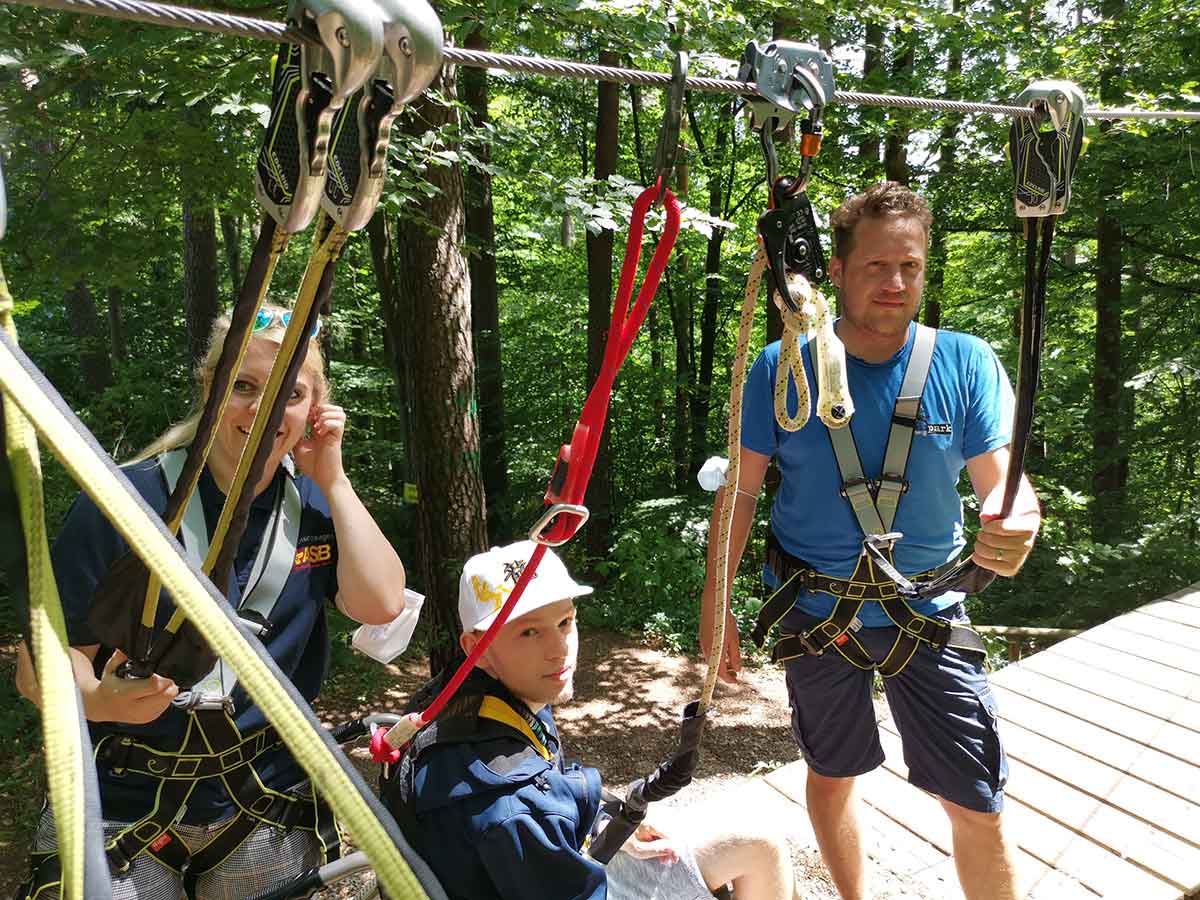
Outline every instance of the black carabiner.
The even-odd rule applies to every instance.
[[[654,158],[654,168],[658,192],[652,206],[660,205],[667,191],[676,166],[687,87],[687,76],[689,60],[687,51],[681,49],[676,51],[672,72],[672,81],[668,90]]]

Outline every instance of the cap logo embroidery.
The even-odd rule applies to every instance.
[[[514,585],[523,573],[528,562],[521,560],[513,560],[503,564],[503,567],[505,580],[512,582]],[[536,571],[533,577],[537,577]]]
[[[512,589],[503,583],[493,588],[485,578],[477,575],[472,577],[471,583],[477,602],[483,605],[488,606],[494,611],[501,609],[505,599]]]

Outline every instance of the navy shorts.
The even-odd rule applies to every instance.
[[[946,648],[939,654],[923,642],[902,673],[882,680],[891,713],[901,738],[911,784],[971,810],[992,813],[1001,811],[1008,766],[997,728],[997,703],[985,676],[982,654]],[[876,769],[884,760],[872,698],[875,673],[856,668],[832,648],[820,656],[800,656],[785,662],[794,737],[810,769],[826,777],[853,777]],[[897,627],[860,628],[855,635],[877,662],[886,656],[897,636]],[[793,608],[778,626],[782,632],[797,633],[821,620]],[[967,621],[961,604],[946,610],[940,615],[958,623]]]

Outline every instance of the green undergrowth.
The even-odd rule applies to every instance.
[[[630,505],[615,531],[608,559],[593,562],[593,569],[605,579],[603,588],[579,605],[583,624],[595,625],[642,638],[663,649],[675,653],[694,653],[698,651],[699,608],[704,582],[709,523],[713,500],[710,493],[659,498]],[[762,602],[760,582],[755,568],[747,563],[736,578],[733,593],[733,611],[744,639],[749,633]],[[762,541],[765,530],[765,517],[756,522],[751,547]],[[743,639],[743,652],[750,658],[756,658],[751,645]]]

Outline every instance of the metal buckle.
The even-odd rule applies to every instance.
[[[806,630],[797,634],[796,636],[807,653],[812,656],[822,656],[825,650],[817,646],[810,638],[810,632]]]
[[[558,503],[550,505],[531,528],[528,535],[530,540],[551,548],[561,546],[571,539],[574,535],[588,520],[590,513],[586,506],[575,504]],[[574,526],[569,528],[570,533],[565,537],[559,540],[550,539],[543,536],[543,532],[549,527],[560,514],[577,517],[578,521]]]
[[[172,702],[172,706],[188,712],[216,710],[224,710],[228,716],[232,716],[234,712],[234,704],[231,696],[202,691],[198,692],[193,690],[180,693]]]
[[[880,552],[892,549],[896,541],[903,539],[903,532],[893,531],[882,534],[869,535],[864,538],[863,545],[863,553],[865,553],[868,545],[872,548]]]
[[[870,479],[862,478],[856,478],[845,481],[839,489],[840,496],[849,500],[851,494],[858,488],[864,488],[874,497],[876,483]]]

